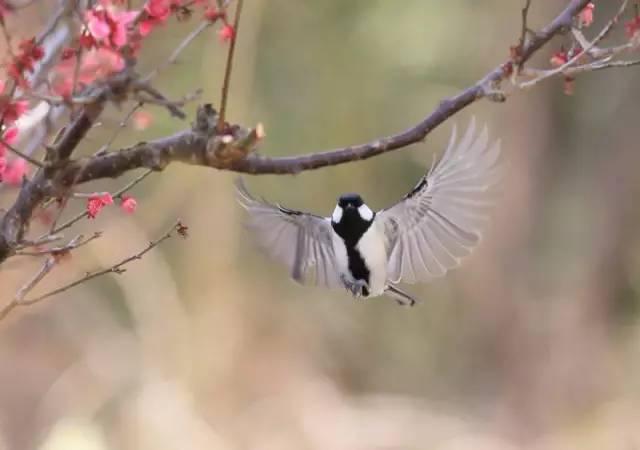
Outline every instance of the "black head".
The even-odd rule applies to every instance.
[[[332,216],[332,225],[337,234],[341,236],[349,245],[354,245],[368,228],[371,224],[375,215],[364,202],[360,195],[352,193],[348,193],[339,197],[338,202]]]
[[[338,202],[339,206],[344,209],[348,207],[353,207],[357,209],[364,204],[363,200],[362,200],[361,196],[355,193],[347,193],[339,197]]]

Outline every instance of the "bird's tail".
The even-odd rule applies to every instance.
[[[388,284],[385,289],[385,294],[392,298],[399,304],[405,306],[413,306],[419,301],[407,293],[401,290],[396,286],[392,284]]]

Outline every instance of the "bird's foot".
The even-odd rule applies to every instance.
[[[341,275],[341,280],[343,284],[347,291],[349,291],[354,298],[358,298],[362,297],[363,291],[368,288],[368,283],[363,280],[351,279],[344,275]]]
[[[385,287],[385,294],[397,302],[399,305],[411,307],[415,305],[417,301],[414,297],[407,293],[401,290],[396,286],[390,284]]]

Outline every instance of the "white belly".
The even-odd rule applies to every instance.
[[[382,295],[386,286],[387,272],[387,256],[384,241],[381,237],[377,228],[374,223],[363,235],[356,246],[356,248],[362,256],[370,272],[369,288],[371,296],[375,296]]]

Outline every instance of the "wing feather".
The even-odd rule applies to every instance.
[[[460,265],[463,258],[469,255],[478,244],[489,221],[489,216],[495,200],[496,186],[500,179],[500,141],[490,144],[488,131],[485,126],[477,134],[475,120],[473,119],[461,139],[457,141],[457,130],[454,125],[448,145],[442,157],[401,201],[379,213],[378,217],[383,224],[387,240],[389,280],[396,283],[402,280],[406,282],[428,281],[433,278],[444,275],[447,271]]]
[[[287,267],[293,279],[303,284],[314,284],[332,288],[341,287],[336,268],[333,244],[333,231],[328,219],[311,214],[293,210],[255,198],[249,193],[242,178],[238,178],[236,182],[237,196],[240,203],[248,212],[248,226],[255,233],[261,246],[271,255]]]

